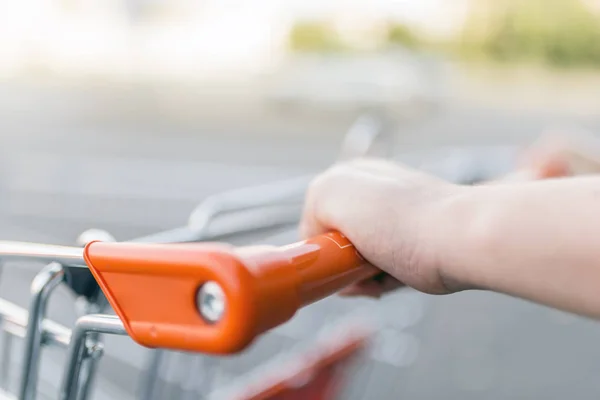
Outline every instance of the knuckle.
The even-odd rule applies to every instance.
[[[305,201],[305,212],[309,214],[309,217],[321,223],[332,224],[336,218],[341,199],[344,195],[344,188],[349,180],[343,177],[347,176],[347,168],[341,165],[332,167],[315,177],[308,186]]]
[[[330,168],[313,179],[308,188],[308,198],[314,201],[315,199],[329,195],[333,186],[337,186],[339,181],[343,181],[342,177],[346,174],[346,166],[338,165]]]

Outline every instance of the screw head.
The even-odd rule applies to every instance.
[[[203,319],[209,323],[216,323],[222,319],[226,309],[226,299],[225,294],[221,286],[217,283],[213,281],[208,281],[201,286],[197,293],[196,300],[198,310]]]
[[[102,343],[98,342],[92,342],[94,343],[89,343],[86,345],[87,357],[93,359],[97,359],[101,357],[104,353],[104,346]]]

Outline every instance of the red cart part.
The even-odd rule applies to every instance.
[[[332,233],[283,247],[266,246],[238,248],[220,244],[184,244],[170,245],[92,242],[85,247],[84,258],[113,308],[122,320],[129,335],[137,342],[148,347],[157,347],[217,354],[226,354],[241,351],[258,335],[289,320],[299,308],[329,296],[351,283],[371,277],[379,271],[363,260],[349,241],[339,233]]]
[[[303,400],[307,399],[316,400],[330,400],[338,398],[352,366],[362,356],[368,345],[371,331],[364,329],[369,327],[346,326],[343,335],[333,333],[324,340],[313,343],[309,349],[302,349],[289,355],[286,361],[271,363],[265,367],[260,367],[250,373],[250,378],[242,377],[240,382],[233,381],[224,388],[208,396],[208,400]]]
[[[268,379],[247,388],[247,394],[241,394],[234,400],[303,400],[307,399],[318,400],[330,400],[338,397],[340,390],[343,386],[345,376],[365,344],[360,341],[353,341],[347,343],[343,343],[331,353],[313,355],[314,359],[305,359],[300,371],[289,377]],[[282,364],[281,369],[285,370],[286,366]]]

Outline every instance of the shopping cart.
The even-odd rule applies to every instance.
[[[128,325],[116,315],[100,313],[110,311],[109,302],[89,270],[80,266],[85,266],[83,246],[92,241],[115,242],[114,238],[106,231],[90,230],[81,235],[78,241],[79,248],[73,248],[12,242],[3,242],[0,247],[1,261],[13,260],[42,262],[47,264],[36,276],[32,283],[30,306],[27,310],[0,298],[0,314],[2,325],[2,396],[9,398],[32,399],[42,395],[51,396],[47,393],[41,393],[38,386],[41,357],[45,350],[56,347],[68,350],[68,357],[58,397],[62,399],[89,398],[97,370],[98,362],[103,353],[102,334],[125,335],[133,325]],[[311,177],[302,177],[272,184],[229,192],[208,198],[193,212],[187,226],[137,239],[131,242],[150,243],[180,243],[204,241],[293,224],[297,221],[304,191]],[[66,286],[77,296],[77,307],[80,317],[72,329],[46,319],[48,302],[57,287]],[[359,119],[346,136],[340,157],[345,158],[366,153],[374,139],[381,133],[379,121],[367,116]],[[13,351],[15,337],[24,339],[19,385],[14,396],[9,393],[9,385],[14,378]],[[203,285],[202,298],[213,296],[209,289],[211,284]],[[163,347],[158,344],[144,343],[152,347]],[[237,349],[224,347],[221,351],[232,351]],[[210,322],[210,315],[204,315],[205,320]],[[158,359],[150,363],[158,366]],[[187,349],[176,345],[169,347]],[[223,325],[215,323],[214,328]]]
[[[275,250],[248,248],[244,249],[195,243],[224,238],[241,233],[289,227],[297,222],[304,192],[311,177],[302,177],[281,182],[229,192],[207,198],[192,214],[186,227],[119,243],[107,232],[93,230],[85,232],[78,240],[79,248],[15,242],[1,242],[0,258],[24,260],[47,263],[33,280],[30,307],[26,310],[0,298],[0,313],[3,335],[3,354],[0,377],[4,398],[33,399],[41,395],[38,385],[42,352],[55,347],[67,350],[66,364],[61,376],[58,399],[90,399],[103,349],[104,335],[127,335],[143,346],[159,349],[151,352],[139,398],[176,398],[164,390],[162,373],[169,358],[184,354],[191,366],[186,373],[197,376],[213,374],[227,362],[221,355],[239,353],[267,330],[288,338],[298,339],[292,324],[296,321],[311,321],[308,331],[330,319],[326,313],[317,318],[301,312],[287,324],[299,308],[324,298],[351,282],[373,275],[376,271],[364,265],[349,242],[336,233]],[[341,366],[345,368],[369,343],[370,331],[344,329],[354,334],[343,336],[328,332],[336,341],[317,346],[315,355],[284,369],[288,374],[265,375],[259,386],[243,373],[226,375],[221,380],[236,378],[238,394],[225,391],[216,379],[204,379],[202,389],[182,391],[193,397],[228,398],[263,394],[292,381],[296,389],[316,380],[308,380],[299,386],[297,377],[307,370],[313,371],[312,376],[324,376]],[[348,158],[369,153],[377,140],[386,136],[379,121],[366,115],[357,122],[346,136],[340,158]],[[46,319],[47,305],[56,288],[65,284],[78,296],[80,316],[72,329]],[[456,160],[467,160],[461,152],[450,158],[447,151],[445,157],[433,156],[450,162],[433,167],[451,175],[448,179],[472,182],[487,176],[464,175],[480,169],[480,165],[456,164]],[[9,393],[10,351],[15,337],[24,339],[21,375],[16,395]],[[379,333],[390,340],[375,344],[369,354],[382,360],[396,353],[389,345],[393,331],[384,329]],[[417,323],[420,303],[407,301],[416,311],[398,324]],[[292,238],[286,233],[281,237],[266,237],[262,242],[286,242]],[[329,315],[341,310],[336,299],[320,303],[330,306]],[[419,167],[430,168],[418,156]],[[207,354],[199,364],[197,353]],[[373,315],[371,307],[366,305],[366,315]],[[379,323],[371,318],[369,324]]]

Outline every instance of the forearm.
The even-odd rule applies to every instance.
[[[440,259],[441,273],[466,286],[482,288],[505,293],[581,314],[600,318],[600,178],[576,178],[572,179],[544,181],[514,185],[496,185],[466,189],[448,204],[444,216],[446,229],[440,230],[440,243],[445,243]]]

